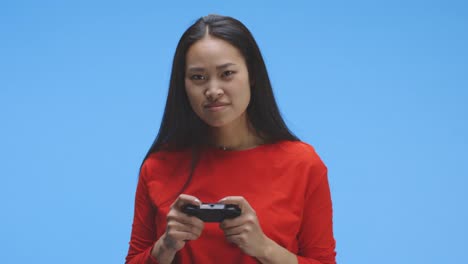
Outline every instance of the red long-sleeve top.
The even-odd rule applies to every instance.
[[[327,168],[311,146],[302,142],[283,141],[264,145],[252,149],[239,151],[227,151],[211,148],[204,149],[201,153],[199,161],[192,178],[184,193],[195,196],[205,203],[215,202],[227,196],[243,196],[256,212],[261,227],[266,236],[296,255],[300,264],[324,264],[335,263],[335,243],[332,227],[332,206],[327,174]],[[143,164],[136,192],[135,207],[130,244],[126,264],[154,264],[158,262],[149,254],[154,244],[166,231],[166,216],[172,203],[188,178],[191,165],[191,151],[179,151],[175,152],[158,152],[151,155]],[[235,245],[227,242],[217,223],[206,223],[201,236],[196,240],[187,242],[184,247],[177,253],[173,263],[259,263],[256,259],[245,254]]]

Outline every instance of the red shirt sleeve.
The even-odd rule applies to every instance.
[[[300,232],[298,236],[299,243],[298,264],[336,264],[335,258],[336,254],[335,249],[335,242],[333,234],[332,219],[332,205],[326,167],[323,165],[318,178],[316,169],[311,169],[311,175],[316,174],[312,177],[309,177],[309,188],[306,193],[303,219]]]
[[[156,259],[151,255],[151,251],[156,239],[156,228],[154,223],[155,215],[155,210],[150,199],[150,198],[145,180],[145,165],[143,165],[138,182],[136,191],[134,216],[131,235],[131,239],[129,245],[129,250],[126,259],[126,264],[157,264]]]

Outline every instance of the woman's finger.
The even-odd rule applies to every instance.
[[[202,226],[194,225],[189,225],[185,224],[175,221],[169,221],[167,225],[167,229],[171,231],[173,231],[191,233],[197,236],[197,237],[200,236],[203,230],[203,224]]]
[[[167,232],[167,235],[176,241],[197,240],[200,237],[201,233],[185,232],[186,231],[174,230],[169,229]]]
[[[242,226],[237,226],[229,228],[223,229],[224,233],[226,237],[237,235],[240,235],[244,233],[248,233],[252,231],[253,228],[249,225],[240,225]]]
[[[218,203],[227,204],[233,204],[239,206],[239,207],[241,210],[242,214],[249,212],[254,211],[253,209],[248,202],[243,196],[227,196],[218,201],[220,202]]]
[[[244,225],[255,225],[259,222],[258,221],[256,214],[249,212],[250,213],[243,214],[237,218],[227,219],[220,223],[220,228],[224,230],[227,229],[236,227]]]
[[[200,200],[197,197],[185,194],[180,194],[173,204],[172,203],[171,208],[174,208],[180,211],[184,205],[189,204],[199,206],[202,204]]]
[[[190,216],[178,210],[172,209],[171,209],[167,215],[167,222],[172,221],[180,222],[181,223],[187,225],[191,225],[199,227],[203,227],[204,225],[203,221],[202,221],[196,217],[192,216]]]

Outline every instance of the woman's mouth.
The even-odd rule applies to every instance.
[[[213,104],[209,104],[204,107],[209,111],[214,112],[215,112],[219,111],[225,108],[228,104],[220,103],[217,103]]]

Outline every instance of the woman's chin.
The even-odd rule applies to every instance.
[[[220,129],[226,126],[226,123],[218,122],[214,123],[216,122],[209,122],[211,123],[207,123],[210,128],[216,129]]]

